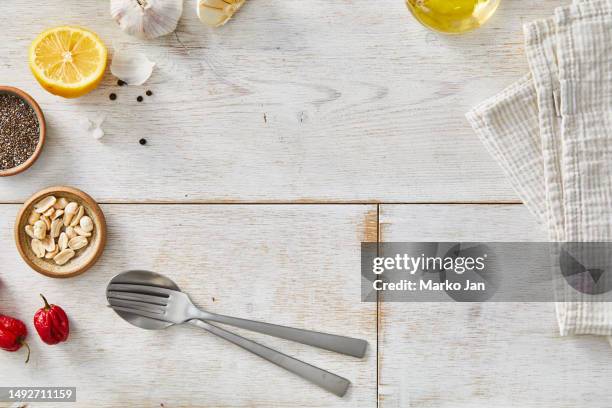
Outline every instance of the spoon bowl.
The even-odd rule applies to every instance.
[[[119,274],[112,278],[108,284],[107,289],[107,300],[110,305],[110,300],[108,296],[109,291],[108,287],[112,284],[137,284],[153,286],[179,291],[181,290],[177,284],[166,276],[154,272],[143,270],[130,270]],[[137,327],[149,330],[157,330],[164,329],[173,325],[174,323],[148,318],[143,316],[127,312],[115,310],[116,313],[127,322]]]

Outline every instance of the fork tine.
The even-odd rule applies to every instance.
[[[172,291],[168,289],[154,286],[140,285],[136,284],[115,283],[108,285],[108,290],[127,292],[137,293],[141,293],[164,297],[168,298]]]
[[[127,307],[116,306],[110,305],[110,307],[116,311],[126,312],[156,320],[163,321],[168,321],[164,319],[162,315],[148,312],[131,308]]]
[[[165,314],[165,306],[153,305],[153,304],[134,301],[122,300],[111,298],[107,298],[111,306],[116,306],[129,308],[134,309],[141,311],[152,313],[159,315],[160,317]]]
[[[154,296],[136,293],[116,291],[108,291],[106,296],[118,299],[139,301],[164,306],[168,304],[167,298],[158,296]]]

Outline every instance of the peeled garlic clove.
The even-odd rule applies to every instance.
[[[116,77],[127,83],[129,85],[142,85],[148,80],[152,73],[155,63],[151,61],[142,53],[132,52],[118,50],[114,53],[111,65],[111,73]]]
[[[111,0],[110,5],[111,16],[118,24],[123,31],[131,35],[144,39],[151,39],[166,35],[174,31],[183,12],[183,0]]]
[[[64,210],[58,209],[60,210],[56,210],[52,217],[51,216],[52,221],[58,218],[64,214]]]
[[[56,197],[52,196],[48,196],[43,199],[34,205],[35,211],[38,213],[44,213],[56,203]]]
[[[245,1],[246,0],[198,0],[197,9],[197,15],[201,22],[213,27],[218,27],[223,25],[241,8]]]

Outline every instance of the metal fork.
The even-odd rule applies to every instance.
[[[107,297],[111,306],[117,310],[141,315],[149,318],[171,322],[177,324],[196,319],[221,323],[272,336],[360,358],[364,357],[367,347],[367,342],[363,340],[267,323],[226,316],[203,311],[195,306],[187,294],[169,289],[145,285],[112,283],[108,286]]]
[[[348,340],[363,342],[360,340],[297,329],[217,315],[201,311],[195,307],[187,295],[182,292],[152,286],[129,284],[112,284],[108,286],[107,295],[110,305],[113,309],[157,320],[178,324],[187,322],[202,328],[239,346],[341,397],[345,395],[350,385],[350,381],[337,375],[309,364],[213,325],[202,319],[203,315],[219,318],[215,321],[225,322],[249,329],[254,326],[259,332],[267,334],[269,329],[273,330],[275,336],[292,340],[301,332],[313,337],[311,342],[315,345],[328,346],[326,342],[321,343],[318,339],[338,338],[342,341]],[[298,338],[296,341],[306,344],[311,344]],[[189,317],[194,313],[201,317]],[[362,356],[368,343],[365,342]]]

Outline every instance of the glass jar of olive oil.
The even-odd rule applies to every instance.
[[[424,25],[430,28],[444,33],[455,34],[463,33],[479,27],[489,20],[499,6],[500,0],[406,0],[408,7],[417,20]]]

